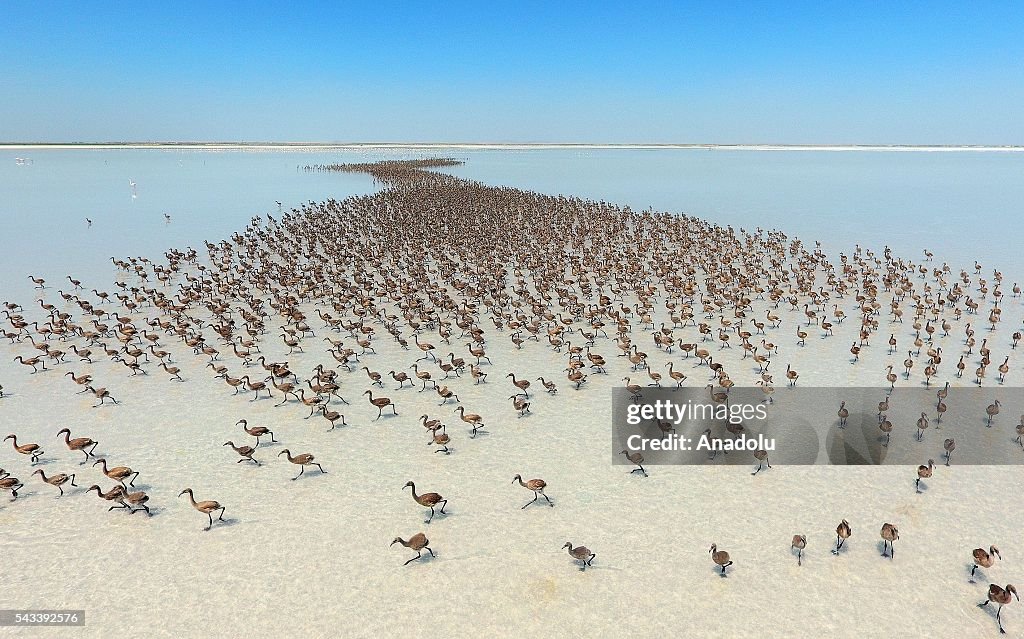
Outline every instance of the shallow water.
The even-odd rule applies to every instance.
[[[55,283],[71,272],[81,279],[101,275],[108,284],[110,256],[158,256],[170,247],[199,246],[203,240],[217,241],[244,227],[252,215],[277,214],[277,200],[286,207],[373,190],[373,182],[365,175],[296,171],[298,165],[447,154],[468,161],[449,171],[456,175],[550,193],[563,193],[645,208],[686,213],[738,228],[771,227],[824,245],[827,251],[851,251],[857,242],[880,251],[887,243],[901,256],[919,260],[925,247],[956,268],[971,267],[977,258],[986,269],[999,267],[1010,281],[1024,278],[1024,262],[1011,229],[1024,212],[1024,153],[868,151],[776,151],[683,149],[374,151],[199,151],[132,149],[124,150],[0,150],[0,222],[4,235],[0,257],[0,297],[24,299],[31,295],[30,273]],[[32,164],[16,165],[15,157],[28,157]],[[164,223],[164,211],[172,216],[171,224]]]
[[[0,463],[27,483],[16,503],[0,496],[0,548],[6,580],[2,607],[86,608],[88,621],[80,636],[344,636],[467,636],[602,636],[686,630],[687,636],[995,636],[993,613],[976,609],[989,581],[1019,583],[1024,548],[1018,531],[1021,467],[943,467],[915,494],[912,466],[839,468],[777,465],[754,478],[750,468],[656,466],[645,479],[609,462],[610,391],[625,375],[644,380],[603,338],[597,348],[610,359],[608,376],[595,375],[577,392],[560,376],[557,396],[533,391],[531,413],[520,420],[508,404],[510,370],[529,380],[562,370],[566,356],[532,340],[516,351],[504,332],[489,333],[486,385],[463,377],[446,380],[468,411],[487,415],[487,432],[472,440],[450,405],[386,378],[380,392],[394,398],[400,416],[380,418],[360,394],[371,385],[363,371],[340,372],[348,426],[327,433],[328,421],[296,404],[235,394],[206,368],[206,359],[171,337],[163,338],[186,382],[172,382],[154,363],[139,377],[103,357],[90,365],[72,359],[37,375],[10,360],[33,352],[30,344],[1,345],[0,434],[12,432],[47,449],[41,469],[78,474],[78,486],[62,497],[32,474],[34,466],[4,443]],[[359,154],[110,152],[36,152],[33,166],[1,165],[5,249],[0,296],[32,301],[29,271],[58,286],[68,271],[107,291],[116,275],[108,256],[146,255],[226,237],[254,216],[277,208],[374,188],[367,176],[295,172],[296,164],[363,159]],[[843,175],[875,155],[755,153],[734,160],[729,170],[689,154],[661,164],[646,152],[463,153],[471,162],[455,172],[480,179],[631,203],[704,213],[720,222],[753,225],[755,203],[766,202],[761,223],[809,237],[837,226],[809,212],[852,193],[895,207],[910,202],[895,196],[898,177],[876,168],[857,178],[876,190],[865,192],[839,180],[810,191],[800,185],[816,171]],[[904,353],[887,354],[885,332],[910,345],[912,325],[888,323],[856,364],[846,352],[859,327],[853,319],[837,326],[833,337],[811,328],[806,347],[796,346],[793,332],[803,316],[786,308],[782,326],[763,337],[781,345],[777,398],[785,402],[782,366],[800,370],[800,384],[877,385]],[[141,471],[136,487],[152,496],[153,518],[111,511],[85,488],[113,484],[54,436],[62,425],[99,441],[98,454]],[[316,336],[291,355],[272,331],[261,345],[269,360],[285,360],[303,376],[317,364],[332,365],[318,320]],[[272,427],[281,443],[259,446],[260,467],[242,463],[223,442],[252,443],[235,420]],[[418,355],[382,338],[360,363],[378,371],[407,370]],[[451,500],[447,515],[425,525],[425,513],[401,487],[410,480]],[[186,486],[227,506],[226,521],[203,533],[207,520],[177,494]],[[920,461],[941,455],[944,432],[936,428],[918,443],[911,423],[899,423],[893,438],[919,450]],[[988,336],[996,361],[1010,352],[1008,332],[1020,325],[1022,299],[1007,298],[1004,325]],[[970,548],[998,543],[1006,559],[968,585]],[[98,408],[64,375],[89,372],[122,403]],[[647,347],[655,372],[671,361],[701,388],[709,372],[691,359]],[[510,481],[514,473],[546,479],[555,507],[522,507],[530,493]],[[421,413],[448,422],[452,455],[435,454],[418,419]],[[402,566],[414,553],[389,542],[424,531],[439,557]],[[756,368],[734,347],[714,354],[745,385],[757,378]],[[313,452],[329,473],[307,471],[302,480],[279,454],[287,445],[293,453]],[[901,526],[898,558],[880,558],[878,529],[885,520]],[[567,540],[597,552],[593,567],[581,573],[561,548]],[[918,182],[942,182],[924,168],[933,157],[908,153],[878,161],[914,164]],[[726,579],[718,576],[706,550],[714,541],[737,561]],[[840,558],[829,553],[839,519],[849,519],[855,534]],[[1016,415],[1006,413],[993,427],[1007,450],[1024,456],[1012,439]],[[968,317],[936,342],[955,363]],[[1024,373],[1015,361],[1006,385],[986,381],[986,393],[1019,393]],[[809,536],[803,567],[798,567],[787,545],[796,532]],[[966,239],[943,252],[928,238],[938,258],[970,260]],[[1009,182],[994,198],[1009,217],[1016,185]],[[1018,604],[1004,611],[1010,633],[1024,626]],[[263,373],[222,351],[234,374]],[[963,193],[985,190],[978,166]],[[865,239],[872,227],[847,225],[851,241]],[[950,156],[984,164],[1005,157]],[[46,299],[73,313],[49,289]],[[138,197],[132,201],[128,179],[136,180]],[[1018,159],[996,171],[1009,176]],[[466,355],[459,340],[448,351]],[[678,332],[699,340],[693,327]],[[83,216],[96,222],[86,233]]]

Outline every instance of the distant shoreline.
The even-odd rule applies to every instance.
[[[105,150],[128,149],[197,150],[295,150],[299,151],[322,150],[434,150],[447,149],[470,150],[658,150],[668,149],[691,150],[793,151],[894,151],[917,152],[1024,152],[1024,146],[956,145],[831,145],[767,144],[665,144],[515,143],[368,143],[242,142],[101,142],[97,143],[0,143],[0,150]]]

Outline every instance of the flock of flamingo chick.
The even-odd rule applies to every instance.
[[[940,383],[939,407],[951,383],[1004,384],[1022,332],[996,343],[1006,305],[1022,296],[1017,283],[1005,292],[1001,272],[985,278],[979,263],[971,273],[936,265],[929,251],[920,263],[858,247],[835,264],[816,246],[813,250],[777,231],[732,229],[687,216],[633,211],[608,204],[486,185],[427,170],[458,164],[452,159],[307,166],[306,171],[365,171],[385,187],[375,194],[301,206],[278,218],[257,218],[229,240],[206,244],[206,260],[194,249],[167,251],[163,264],[146,258],[111,259],[120,272],[115,293],[86,288],[68,275],[69,290],[48,301],[46,281],[30,275],[39,292],[40,319],[29,321],[21,304],[4,302],[4,335],[29,375],[62,369],[69,385],[95,397],[94,408],[121,410],[116,388],[124,377],[164,374],[170,382],[184,383],[181,353],[204,365],[231,393],[299,407],[306,420],[318,416],[333,430],[349,426],[342,382],[366,386],[360,393],[377,419],[397,418],[404,393],[432,393],[464,423],[469,440],[514,416],[529,416],[536,393],[587,392],[595,376],[608,379],[608,368],[625,369],[624,385],[636,396],[644,388],[632,378],[647,377],[646,387],[683,386],[691,381],[683,366],[710,372],[712,397],[737,383],[757,384],[771,402],[780,352],[803,348],[812,332],[822,339],[837,339],[836,331],[853,330],[850,365],[859,367],[875,341],[888,343],[887,355],[908,352],[901,366],[889,363],[879,374],[880,386]],[[549,349],[565,368],[531,381],[510,370],[502,377],[509,409],[489,405],[486,416],[468,411],[456,393],[463,384],[495,388],[486,348],[496,340],[509,340],[515,353],[537,358],[536,348]],[[109,489],[89,486],[112,509],[151,514],[146,493],[132,488],[140,472],[96,456],[97,441],[62,428],[56,437],[115,484]],[[261,438],[278,442],[272,429],[237,421],[250,443],[225,442],[242,462],[260,465]],[[302,377],[288,361],[268,361],[260,347],[274,347],[294,359],[325,343],[328,357]],[[453,434],[444,417],[419,416],[434,452],[450,455]],[[393,339],[411,361],[389,371],[373,370],[374,343]],[[178,494],[208,518],[207,531],[224,518],[226,506],[215,500],[197,501],[188,486]],[[424,524],[446,511],[447,498],[405,483],[417,505],[430,510]],[[511,480],[534,494],[522,508],[537,504],[555,507],[543,478]],[[973,549],[970,580],[1002,558],[995,545]],[[316,455],[283,449],[277,454],[299,468],[295,481],[310,467],[327,474]],[[1014,587],[991,584],[981,607],[996,604],[1000,631],[1002,607],[1018,594]],[[405,565],[434,553],[424,532],[391,541],[417,552]],[[46,454],[39,443],[25,443],[13,433],[5,438],[32,467]],[[64,495],[66,487],[78,487],[75,473],[47,474],[40,468],[31,473]],[[562,546],[584,571],[597,555],[568,541]],[[884,555],[893,558],[898,526],[887,522],[880,528]],[[836,528],[835,556],[845,551],[853,530],[845,519]],[[714,543],[708,553],[724,577],[734,560]],[[23,482],[0,468],[0,486],[16,498]],[[790,543],[800,566],[808,538],[797,534]],[[641,453],[628,453],[633,470],[647,476]],[[784,384],[795,386],[801,374],[787,362]],[[932,476],[933,460],[919,467],[916,485]],[[888,435],[892,429],[880,405],[880,430]],[[743,351],[742,359],[721,352],[735,346]],[[69,369],[83,362],[92,367],[86,374]],[[1016,439],[1024,449],[1024,415]],[[837,412],[841,427],[848,413],[844,403]],[[987,413],[990,421],[1000,411],[997,400]],[[947,462],[956,442],[944,441]],[[654,357],[641,350],[641,340],[654,349]],[[758,472],[768,456],[757,451]],[[110,389],[94,379],[102,373]]]

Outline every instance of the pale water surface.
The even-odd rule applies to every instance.
[[[857,242],[880,251],[888,243],[898,254],[918,260],[926,247],[955,268],[972,266],[978,258],[986,269],[1000,268],[1012,282],[1024,277],[1024,266],[1014,229],[1024,207],[1024,153],[959,152],[672,150],[547,150],[355,151],[197,151],[129,149],[125,150],[0,150],[0,224],[3,250],[0,254],[0,297],[24,299],[31,294],[30,273],[56,284],[70,273],[97,286],[110,285],[110,256],[161,256],[164,250],[219,240],[244,227],[253,215],[278,214],[277,200],[287,209],[307,201],[370,192],[375,186],[366,175],[312,173],[296,170],[299,165],[447,154],[467,161],[449,171],[456,175],[550,193],[570,194],[632,206],[687,213],[739,228],[773,227],[810,242],[820,240],[827,251],[850,251]],[[17,165],[16,157],[29,158],[30,164]],[[170,225],[163,220],[164,211],[173,216]]]

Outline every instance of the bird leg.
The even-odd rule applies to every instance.
[[[300,466],[300,472],[296,477],[292,478],[293,481],[298,479],[298,477],[302,476],[304,472],[304,465],[302,466]]]
[[[921,492],[919,488],[920,480],[921,482],[920,477],[915,480],[916,493],[921,493]]]
[[[537,501],[539,497],[539,493],[535,492],[535,496],[533,500],[532,501],[525,504],[521,509],[524,509],[529,506],[533,503]]]
[[[408,564],[421,558],[421,551],[418,551],[418,552],[417,556],[405,562],[403,565],[408,565]]]
[[[446,498],[445,500],[442,500],[441,505],[440,511],[442,514],[446,514],[444,510],[445,506],[446,507],[447,502]]]
[[[544,497],[551,507],[554,507],[554,503],[550,500],[546,494],[542,493],[540,494],[544,496]]]
[[[802,566],[802,549],[798,549],[798,566]]]

